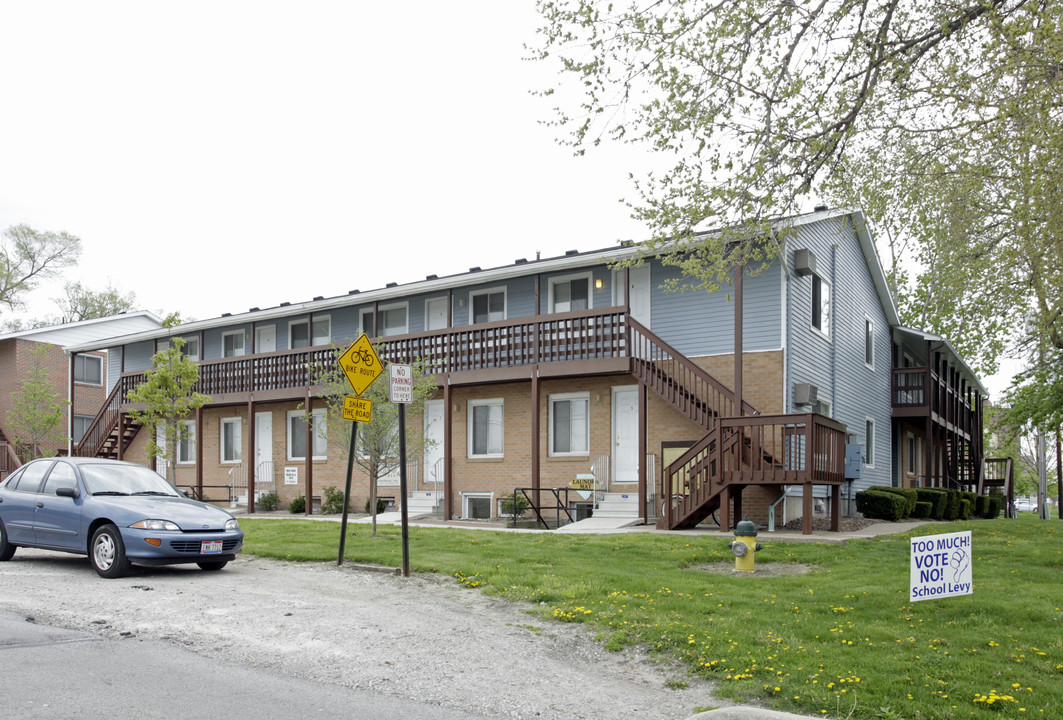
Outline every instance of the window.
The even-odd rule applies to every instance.
[[[872,369],[874,368],[874,326],[871,319],[865,317],[865,364]]]
[[[381,309],[382,323],[382,336],[391,336],[404,334],[408,332],[408,304],[404,304],[382,307]]]
[[[102,357],[95,355],[89,355],[79,354],[75,355],[74,366],[74,381],[80,383],[95,385],[102,385]]]
[[[468,454],[469,458],[484,457],[502,457],[504,453],[504,406],[503,399],[493,399],[468,401]]]
[[[178,439],[177,452],[177,464],[193,464],[195,460],[196,436],[196,425],[195,421],[183,421],[184,431]]]
[[[74,470],[71,466],[64,462],[56,462],[46,481],[42,494],[47,495],[55,495],[57,488],[77,488]]]
[[[830,331],[830,312],[831,308],[830,285],[817,275],[812,274],[812,292],[811,303],[812,327],[829,337]]]
[[[91,424],[94,418],[91,416],[76,415],[73,417],[72,442],[76,444],[80,443]]]
[[[331,342],[330,321],[330,316],[314,317],[311,323],[305,320],[289,322],[289,348],[294,349],[315,346],[326,345]],[[313,334],[311,339],[310,334],[311,327]]]
[[[576,455],[589,455],[589,393],[575,393],[551,396],[549,408],[549,454],[553,456]]]
[[[867,418],[865,424],[864,464],[869,467],[874,467],[875,439],[875,421],[871,418]]]
[[[504,287],[470,293],[471,323],[473,324],[505,320],[507,315],[507,296]]]
[[[907,433],[906,437],[907,447],[907,473],[910,475],[915,475],[917,471],[917,456],[916,437],[911,433]]]
[[[288,460],[306,460],[306,411],[297,410],[288,412]],[[311,412],[311,426],[312,459],[327,460],[327,431],[325,409],[316,409]]]
[[[35,492],[37,491],[44,476],[53,463],[51,462],[36,462],[28,464],[22,472],[20,477],[8,482],[6,487],[11,490],[16,490],[24,492]]]
[[[243,330],[227,332],[222,334],[222,356],[226,358],[241,356],[245,354],[245,334]]]
[[[463,493],[463,517],[469,519],[487,519],[491,517],[492,493]]]
[[[573,311],[590,309],[590,290],[591,278],[590,274],[551,279],[550,284],[550,311],[558,313]]]
[[[372,309],[365,309],[359,312],[361,334],[362,333],[366,334],[370,339],[376,337],[375,326],[375,311]]]
[[[242,422],[241,418],[221,418],[221,463],[239,463],[241,459],[242,437],[241,439]]]
[[[180,351],[184,355],[194,362],[198,362],[201,358],[200,351],[200,342],[198,337],[191,337],[189,338],[182,338],[184,341]]]

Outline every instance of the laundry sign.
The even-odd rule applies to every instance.
[[[916,601],[973,594],[971,531],[910,538],[910,602]]]

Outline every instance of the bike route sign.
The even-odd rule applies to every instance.
[[[354,389],[356,395],[361,395],[380,375],[383,371],[382,362],[364,332],[338,359],[338,363]]]

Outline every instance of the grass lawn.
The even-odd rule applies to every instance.
[[[445,573],[467,587],[516,601],[535,603],[530,611],[557,621],[583,623],[598,630],[602,642],[611,650],[638,643],[685,663],[691,673],[718,681],[720,695],[781,710],[832,718],[923,719],[1013,717],[1063,719],[1063,522],[1020,518],[923,525],[914,533],[832,544],[777,543],[765,532],[758,538],[766,547],[756,558],[761,574],[740,577],[704,569],[712,563],[734,563],[725,538],[659,534],[585,535],[524,534],[453,529],[410,528],[411,571]],[[974,595],[908,602],[910,537],[968,530],[972,533]],[[336,563],[340,524],[298,520],[242,520],[246,553],[296,561]],[[401,543],[398,528],[381,527],[375,540],[366,525],[350,525],[346,547],[346,561],[401,566]],[[808,566],[808,573],[767,574],[781,563]]]

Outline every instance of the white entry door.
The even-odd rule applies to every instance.
[[[255,475],[256,489],[266,492],[274,492],[275,478],[273,460],[273,431],[272,412],[256,412],[255,417]]]
[[[438,297],[426,300],[426,331],[445,329],[447,326],[447,297]]]
[[[650,268],[648,264],[629,268],[629,292],[631,316],[644,325],[648,330],[651,326],[650,287]]]
[[[444,408],[443,400],[430,400],[425,402],[424,411],[424,434],[425,440],[423,477],[432,490],[442,492],[444,479]]]
[[[256,327],[255,334],[255,353],[268,353],[276,351],[276,325],[267,325],[265,326]]]
[[[612,388],[612,431],[614,439],[611,464],[613,469],[612,482],[617,483],[637,483],[639,472],[638,430],[639,426],[638,407],[638,386],[625,386]]]

